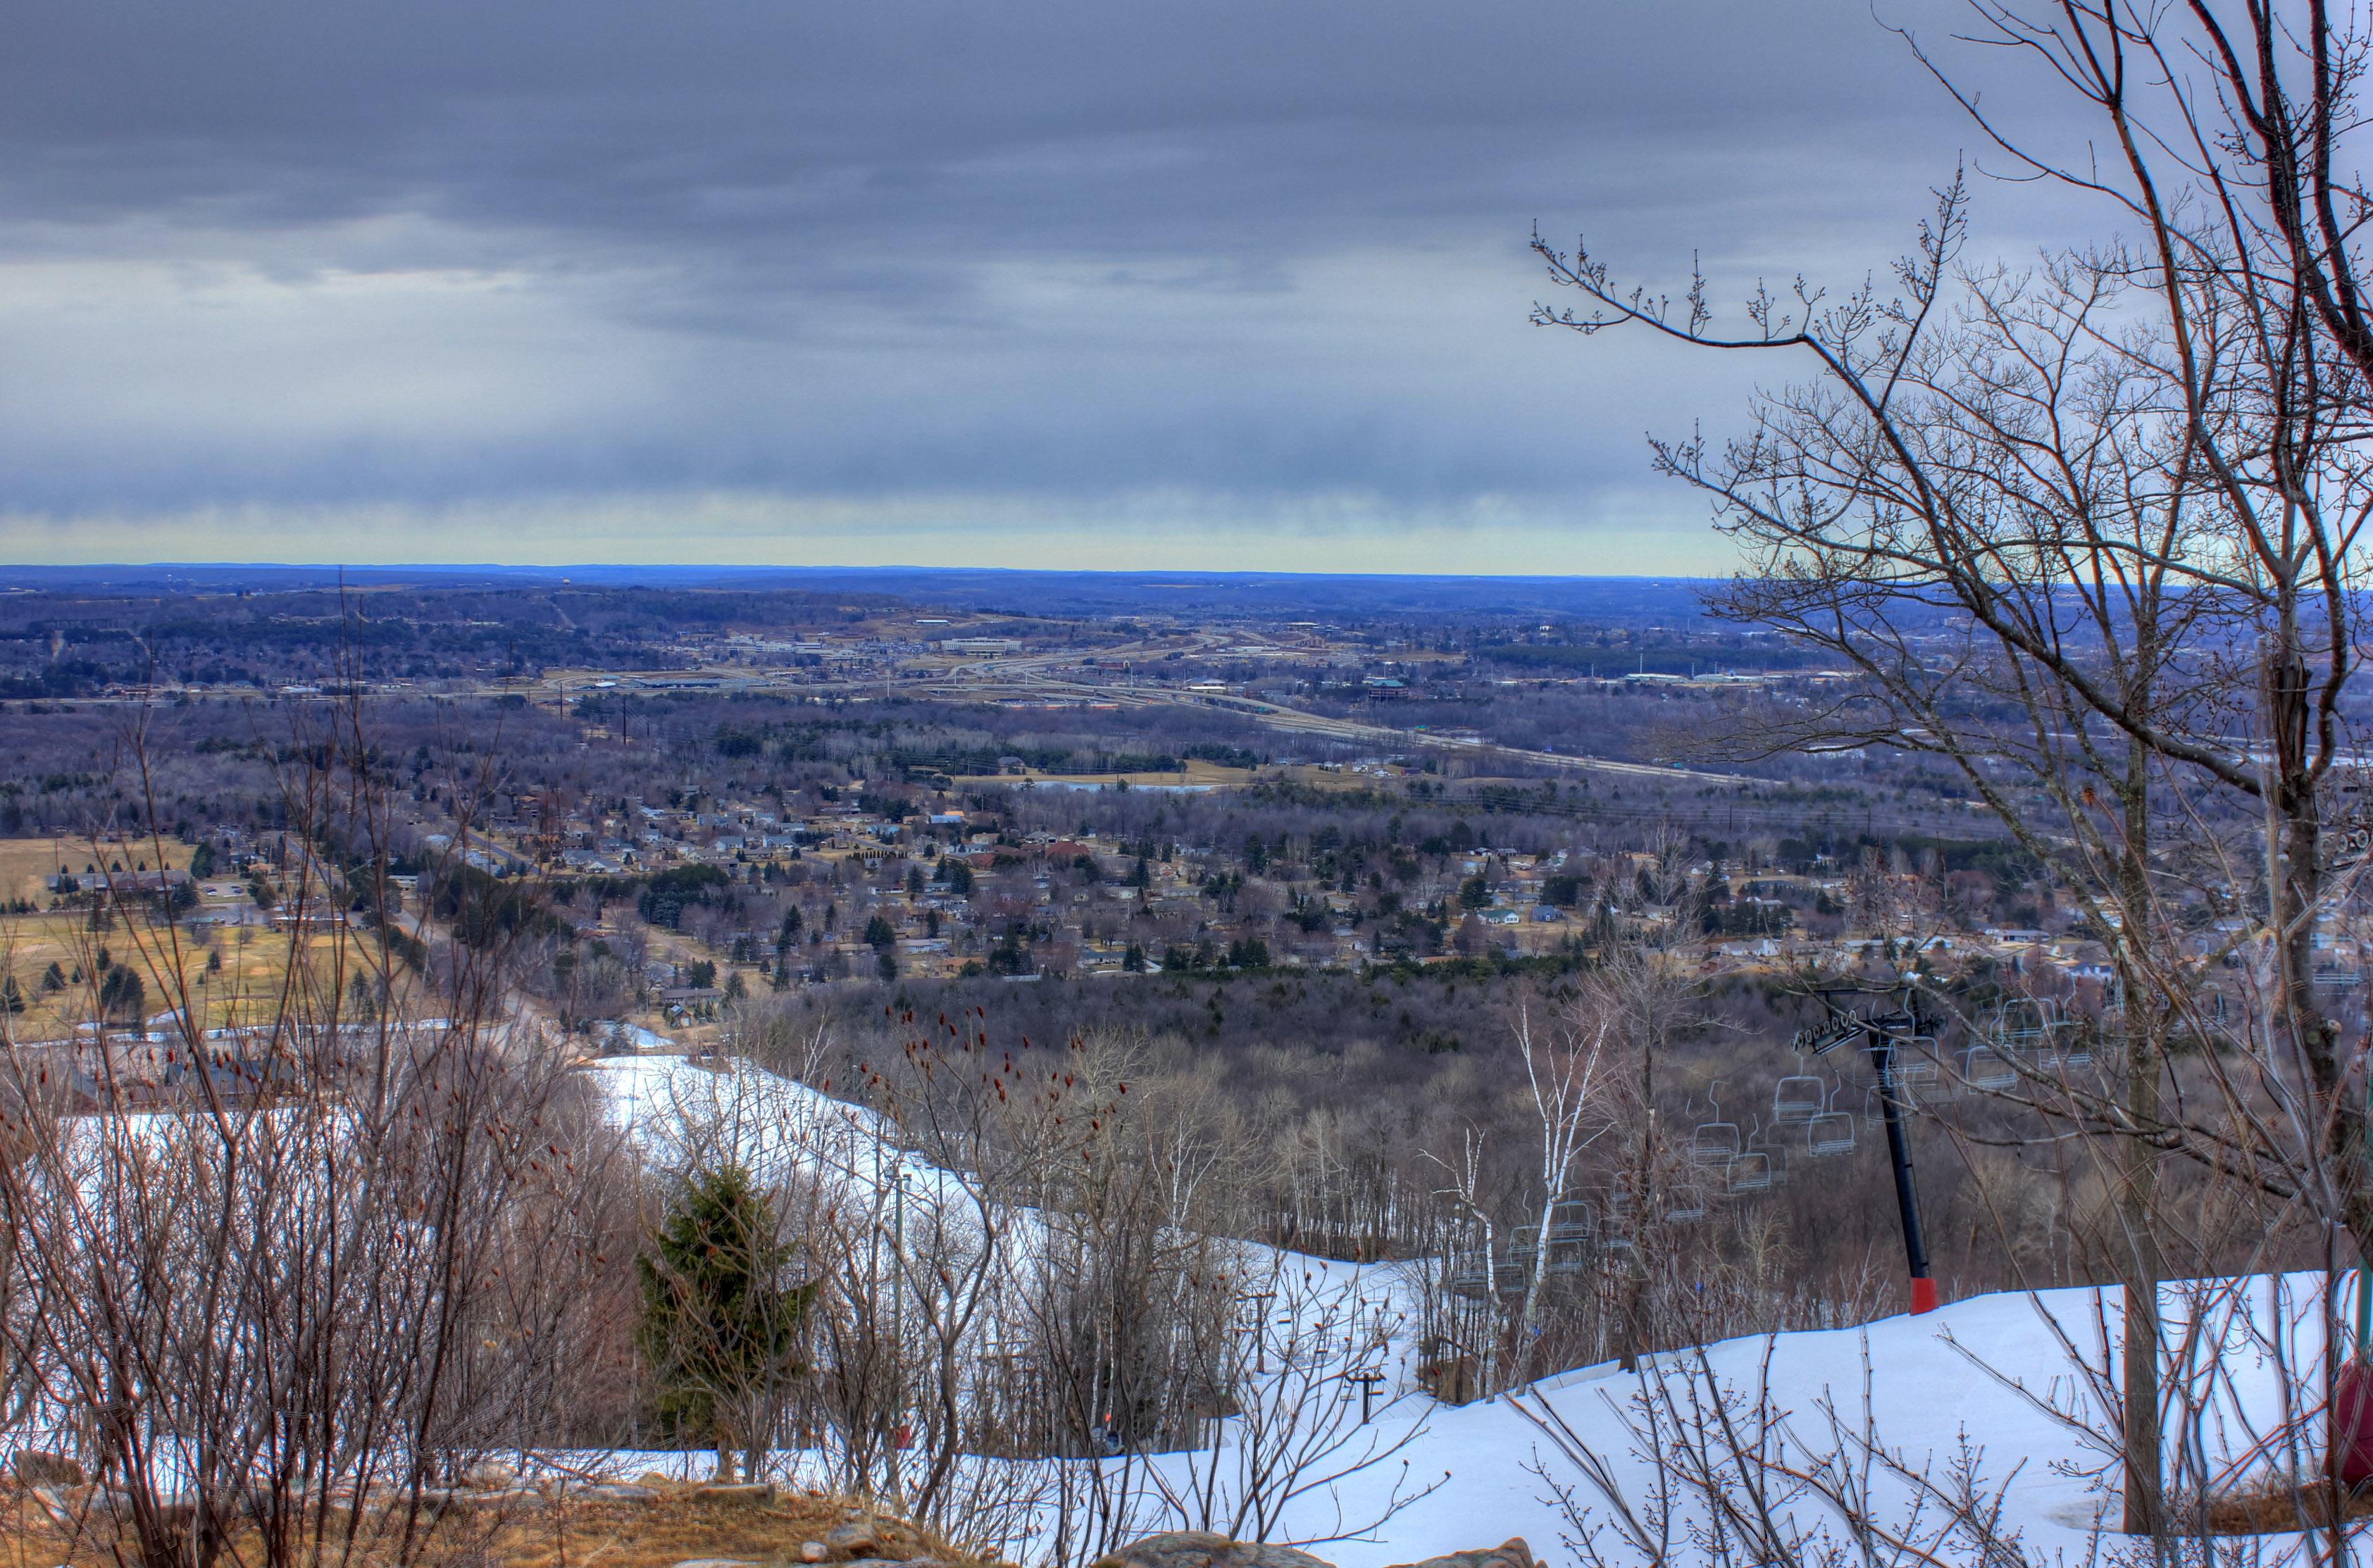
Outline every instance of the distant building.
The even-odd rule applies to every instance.
[[[191,881],[186,872],[177,870],[135,872],[94,872],[76,874],[63,872],[46,877],[46,885],[52,893],[111,890],[118,894],[153,892],[163,888],[177,887]]]

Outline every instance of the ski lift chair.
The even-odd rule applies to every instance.
[[[1774,1141],[1759,1124],[1754,1130],[1741,1157],[1746,1160],[1759,1156],[1770,1179],[1768,1184],[1771,1188],[1783,1188],[1788,1184],[1789,1171],[1786,1149],[1781,1142]],[[1747,1173],[1751,1180],[1753,1173],[1751,1169]]]
[[[1588,1241],[1596,1232],[1592,1206],[1587,1199],[1569,1199],[1559,1201],[1551,1210],[1549,1239],[1553,1244]]]
[[[2031,998],[2007,1001],[1996,1009],[1987,1032],[1993,1039],[2006,1048],[2033,1047],[2041,1043],[2049,1022],[2042,1004]]]
[[[2014,1087],[2019,1081],[2018,1070],[2000,1050],[1986,1043],[1968,1047],[1961,1054],[1960,1080],[1971,1089],[1985,1091],[1998,1091]]]
[[[1689,1157],[1694,1164],[1714,1166],[1725,1166],[1740,1154],[1745,1142],[1737,1123],[1722,1118],[1719,1102],[1711,1091],[1722,1081],[1717,1080],[1709,1086],[1709,1102],[1713,1119],[1697,1126],[1692,1133],[1689,1146]]]
[[[1607,1192],[1604,1222],[1599,1230],[1598,1246],[1609,1261],[1631,1256],[1634,1246],[1631,1232],[1635,1216],[1636,1207],[1629,1176],[1619,1175],[1610,1183]]]
[[[2065,1064],[2065,1041],[2071,1032],[2069,1024],[2055,1023],[2045,1028],[2028,1052],[2033,1071],[2048,1073],[2061,1070]]]
[[[2093,1060],[2093,1039],[2091,1035],[2078,1025],[2077,1021],[2063,1018],[2056,1024],[2059,1035],[2057,1052],[2061,1064],[2067,1068],[2090,1068]],[[2113,1000],[2107,1017],[2115,1017],[2123,1012],[2123,999],[2121,995]]]
[[[1865,1089],[1864,1117],[1865,1128],[1881,1128],[1885,1122],[1884,1096],[1879,1086],[1874,1082]],[[1908,1113],[1913,1103],[1909,1086],[1898,1081],[1897,1091],[1899,1102]]]
[[[1553,1273],[1573,1273],[1583,1270],[1596,1236],[1591,1206],[1586,1199],[1563,1199],[1552,1207],[1546,1239],[1548,1250],[1547,1269]]]
[[[1724,1176],[1726,1190],[1734,1194],[1769,1189],[1773,1184],[1773,1174],[1769,1153],[1759,1150],[1743,1152],[1725,1167]]]
[[[1933,1036],[1922,1036],[1899,1040],[1895,1055],[1894,1073],[1899,1082],[1908,1084],[1935,1082],[1938,1075],[1938,1066],[1934,1055],[1935,1042]]]
[[[1827,1108],[1827,1084],[1819,1076],[1800,1072],[1780,1078],[1773,1095],[1772,1118],[1776,1124],[1790,1125],[1807,1121]]]
[[[1806,1153],[1812,1157],[1825,1157],[1851,1152],[1855,1146],[1854,1117],[1849,1112],[1825,1110],[1806,1124]]]
[[[1733,1122],[1716,1121],[1700,1125],[1693,1132],[1689,1146],[1690,1158],[1695,1163],[1702,1164],[1724,1164],[1738,1157],[1742,1151],[1742,1140],[1739,1127]]]
[[[1454,1258],[1448,1289],[1452,1294],[1469,1300],[1482,1300],[1490,1295],[1491,1288],[1491,1271],[1488,1255],[1479,1249],[1458,1253]]]

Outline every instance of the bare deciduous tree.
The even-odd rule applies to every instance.
[[[1812,379],[1760,401],[1751,433],[1718,451],[1701,439],[1655,444],[1658,466],[1709,494],[1750,565],[1716,606],[1825,648],[1864,676],[1858,690],[1809,717],[1787,744],[1883,744],[1946,756],[2033,852],[2092,892],[2123,984],[2120,1082],[2075,1106],[2083,1126],[2128,1141],[2121,1180],[2133,1376],[2146,1376],[2160,1259],[2153,1211],[2156,1154],[2174,1153],[2309,1206],[2333,1239],[2373,1246],[2364,1103],[2348,1053],[2314,992],[2313,927],[2332,892],[2325,838],[2358,615],[2360,529],[2373,506],[2373,472],[2362,446],[2372,353],[2355,239],[2368,203],[2347,152],[2367,33],[2358,10],[2252,5],[2232,25],[2204,0],[2163,8],[2098,0],[2028,7],[1975,0],[1981,38],[2035,64],[2097,116],[2111,156],[2065,160],[1983,109],[1946,59],[1913,50],[2022,170],[2102,201],[2129,239],[2053,253],[2028,274],[1962,267],[1968,193],[1957,177],[1888,292],[1866,285],[1833,300],[1800,281],[1790,298],[1753,291],[1744,334],[1717,333],[1702,275],[1677,302],[1616,284],[1604,262],[1538,244],[1554,281],[1588,298],[1583,310],[1537,310],[1535,320],[1590,333],[1626,323],[1717,349],[1805,356]],[[2291,1108],[2276,1135],[2237,1103],[2202,1118],[2165,1100],[2165,1045],[2176,1019],[2197,1015],[2200,973],[2168,940],[2154,816],[2169,798],[2226,802],[2259,825],[2264,942],[2277,975],[2255,1017],[2230,1030]],[[2131,1397],[2129,1526],[2150,1528],[2157,1506],[2156,1401]]]

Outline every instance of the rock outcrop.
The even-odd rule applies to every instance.
[[[1239,1542],[1209,1531],[1175,1531],[1151,1536],[1124,1547],[1097,1561],[1093,1568],[1333,1568],[1323,1560],[1295,1549],[1263,1543]]]
[[[1436,1556],[1413,1564],[1397,1565],[1397,1568],[1537,1568],[1528,1545],[1522,1537],[1512,1538],[1494,1548],[1471,1550]]]
[[[1177,1531],[1149,1537],[1122,1548],[1099,1560],[1093,1568],[1332,1568],[1325,1561],[1295,1549],[1262,1543],[1239,1542],[1210,1532]],[[1492,1548],[1480,1548],[1440,1555],[1398,1568],[1538,1568],[1526,1542],[1519,1536]]]

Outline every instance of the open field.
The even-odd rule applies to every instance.
[[[1011,788],[1024,784],[1081,790],[1125,784],[1132,788],[1164,788],[1197,787],[1208,789],[1245,786],[1258,777],[1253,770],[1232,767],[1198,759],[1186,759],[1182,769],[1153,772],[1099,774],[1049,774],[1033,770],[1006,775],[957,777],[951,780],[957,789]]]
[[[45,907],[51,896],[44,880],[64,868],[80,877],[89,871],[155,869],[161,864],[167,869],[187,871],[193,848],[170,837],[132,836],[122,841],[99,842],[84,836],[0,839],[0,904],[19,899]]]
[[[99,954],[138,974],[145,992],[144,1015],[164,1012],[180,999],[182,978],[204,1027],[221,1027],[273,1014],[287,984],[292,955],[304,965],[316,988],[350,983],[350,976],[368,967],[360,933],[293,934],[250,927],[218,930],[205,926],[174,930],[121,921],[111,932],[91,932],[86,910],[11,917],[0,922],[0,975],[15,977],[27,1007],[22,1014],[0,1019],[11,1039],[18,1043],[65,1037],[93,1015],[96,991],[88,977],[99,971]],[[61,989],[44,989],[43,975],[53,963],[67,983]]]

